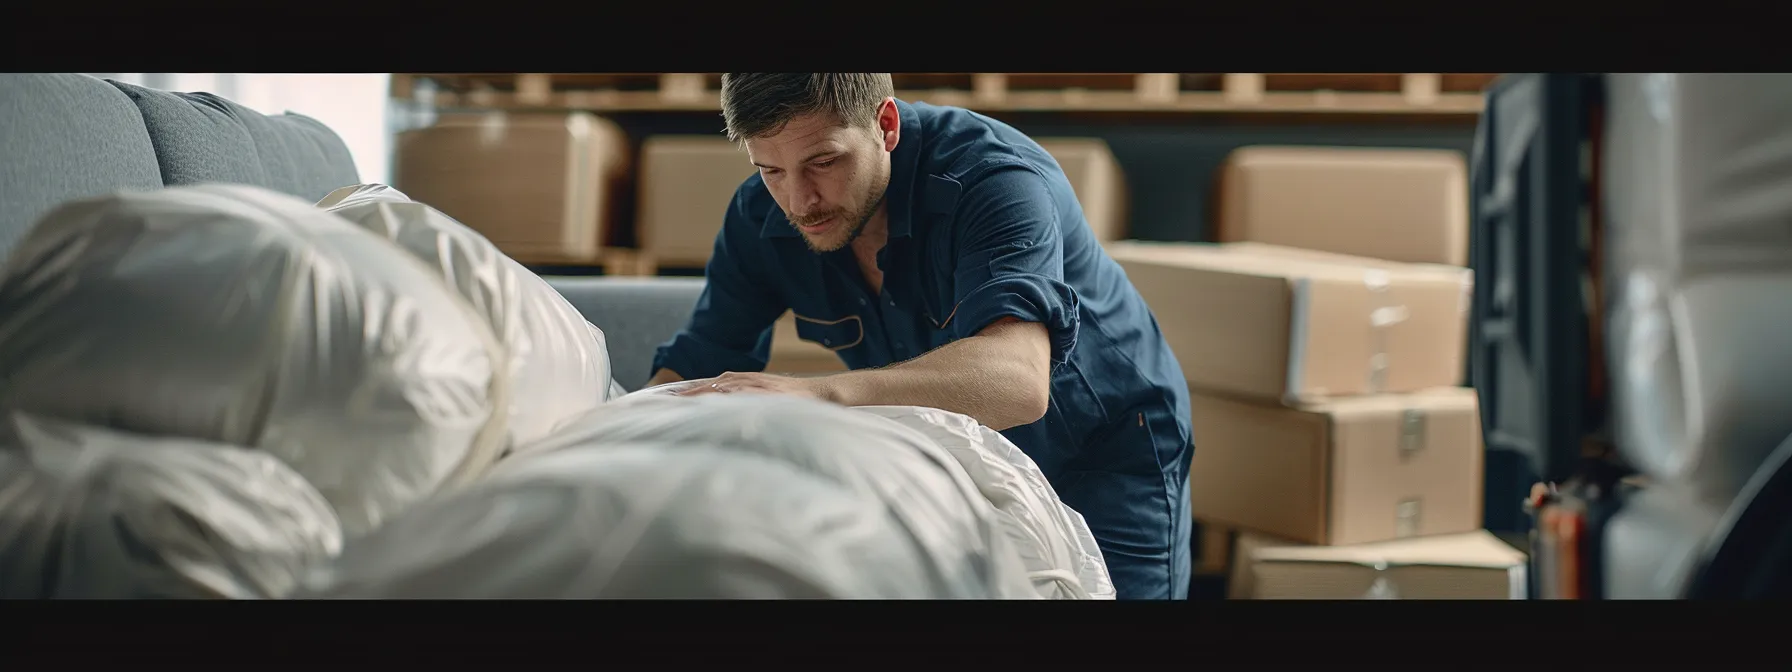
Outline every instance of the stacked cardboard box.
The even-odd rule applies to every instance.
[[[1123,241],[1107,247],[1151,306],[1193,389],[1293,402],[1347,395],[1415,391],[1457,384],[1460,375],[1472,278],[1467,269],[1446,266],[1402,264],[1255,244],[1212,244]]]
[[[429,204],[483,234],[507,254],[525,263],[546,264],[597,263],[608,231],[615,226],[616,203],[629,177],[628,139],[616,124],[588,113],[443,113],[433,125],[400,133],[395,146],[394,186],[414,199]]]
[[[1204,519],[1310,544],[1348,545],[1416,536],[1455,533],[1480,529],[1482,504],[1480,438],[1473,390],[1442,388],[1419,393],[1373,395],[1304,403],[1291,407],[1237,400],[1199,392],[1192,403],[1198,446],[1192,473],[1191,503]]]
[[[1488,532],[1479,530],[1458,534],[1430,536],[1351,546],[1315,546],[1295,544],[1254,533],[1239,533],[1234,543],[1234,566],[1228,582],[1228,596],[1234,599],[1524,599],[1526,592],[1526,555]]]
[[[1215,245],[1123,242],[1109,248],[1151,305],[1190,382],[1197,448],[1191,472],[1191,501],[1204,529],[1202,570],[1230,572],[1233,597],[1510,596],[1508,583],[1462,580],[1463,591],[1438,590],[1425,579],[1398,578],[1432,571],[1406,568],[1390,574],[1351,575],[1362,567],[1421,566],[1467,572],[1522,567],[1522,555],[1482,532],[1482,431],[1475,392],[1460,387],[1472,276],[1467,269],[1466,171],[1461,155],[1449,151],[1333,148],[1247,147],[1234,152],[1221,172]],[[1390,582],[1417,584],[1404,591],[1390,588]]]
[[[642,143],[637,222],[637,242],[643,253],[664,266],[702,267],[709,259],[726,212],[737,190],[756,170],[741,147],[724,137],[667,135],[650,137]]]
[[[1468,249],[1468,210],[1465,160],[1459,152],[1447,150],[1252,146],[1233,151],[1221,171],[1215,239],[1221,242],[1251,241],[1406,262],[1466,265]]]

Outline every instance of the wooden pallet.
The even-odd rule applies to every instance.
[[[894,73],[898,98],[997,112],[1319,112],[1476,115],[1484,104],[1480,92],[1496,75],[1464,73]],[[601,112],[662,111],[713,111],[719,109],[719,73],[623,73],[619,74],[519,73],[511,74],[396,74],[392,79],[392,96],[442,107],[583,109]]]
[[[719,109],[720,73],[533,73],[481,74],[423,73],[419,74],[393,74],[390,94],[396,99],[425,101],[475,107],[557,107],[600,110],[639,110]]]
[[[1352,102],[1389,104],[1396,100],[1413,110],[1440,107],[1456,108],[1471,101],[1477,114],[1482,100],[1479,94],[1497,76],[1467,73],[1360,73],[1226,73],[1221,78],[1220,94],[1239,105],[1286,105],[1295,101],[1309,101],[1319,107],[1348,104]]]
[[[909,97],[959,101],[961,105],[1002,107],[1014,96],[1060,96],[1065,107],[1073,107],[1091,92],[1112,99],[1130,99],[1142,104],[1160,103],[1174,98],[1177,92],[1174,74],[1164,73],[896,73],[891,76],[898,91],[909,93]]]

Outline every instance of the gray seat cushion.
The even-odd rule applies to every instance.
[[[151,141],[138,111],[128,98],[102,80],[78,74],[0,74],[0,158],[0,264],[32,225],[49,210],[69,200],[91,197],[123,190],[152,190],[163,187]]]
[[[155,149],[164,185],[177,186],[208,182],[226,182],[264,187],[316,202],[336,188],[359,183],[352,156],[340,137],[323,124],[306,116],[290,113],[271,117],[208,93],[172,93],[114,81],[108,82],[136,102]]]
[[[614,379],[629,391],[640,389],[648,380],[653,358],[658,347],[672,338],[687,322],[704,287],[703,278],[646,278],[547,276],[546,280],[591,322],[605,333]]]

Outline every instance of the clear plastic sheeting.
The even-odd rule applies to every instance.
[[[495,375],[504,350],[480,316],[431,269],[385,240],[299,199],[250,186],[200,185],[79,200],[49,213],[20,244],[0,274],[0,408],[153,436],[180,437],[264,450],[297,471],[330,502],[350,535],[366,532],[399,510],[452,484],[466,483],[489,468],[506,442],[507,376]]]
[[[1603,168],[1606,302],[1614,433],[1629,462],[1657,479],[1685,483],[1718,499],[1734,496],[1770,452],[1792,432],[1792,351],[1786,347],[1786,334],[1792,333],[1792,216],[1792,74],[1609,74]]]
[[[522,457],[477,484],[411,509],[371,536],[356,541],[338,560],[315,571],[297,597],[320,599],[679,599],[931,599],[993,596],[977,583],[943,586],[934,579],[928,557],[876,496],[808,473],[782,460],[718,446],[653,444],[575,445],[564,450]]]
[[[285,597],[299,585],[307,569],[324,563],[341,550],[342,533],[331,507],[304,479],[266,453],[189,440],[149,438],[16,414],[11,419],[13,440],[0,447],[0,599],[264,599]]]
[[[1063,503],[1032,459],[1001,434],[965,415],[933,408],[906,406],[866,406],[853,409],[886,418],[924,434],[957,460],[985,498],[998,509],[1001,526],[1020,555],[1038,592],[1046,599],[1115,599],[1116,593],[1096,540],[1083,517]]]
[[[775,459],[881,502],[921,555],[927,572],[927,594],[945,597],[1038,599],[1019,551],[1012,543],[997,512],[953,456],[924,435],[886,418],[822,402],[784,396],[744,394],[679,397],[639,393],[605,405],[568,423],[548,439],[524,448],[492,471],[496,476],[537,456],[582,446],[603,446],[648,441],[710,446]]]
[[[434,269],[478,311],[508,350],[512,397],[508,422],[512,446],[540,439],[562,421],[605,402],[614,388],[605,336],[541,278],[506,255],[482,235],[426,204],[415,202],[390,186],[370,184],[342,188],[329,194],[317,206],[394,242]]]

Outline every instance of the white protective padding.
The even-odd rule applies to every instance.
[[[1649,475],[1725,499],[1735,494],[1772,450],[1792,432],[1792,246],[1792,100],[1792,74],[1609,74],[1603,173],[1607,339],[1615,437],[1627,460]]]
[[[1000,523],[1000,513],[987,501],[954,458],[926,436],[885,418],[818,401],[785,396],[747,394],[682,397],[638,393],[604,405],[566,424],[546,440],[527,447],[492,470],[494,475],[505,473],[512,461],[525,465],[534,456],[582,446],[603,446],[649,441],[708,446],[772,458],[882,502],[925,561],[929,594],[943,597],[1038,599],[1020,555]]]
[[[493,375],[505,353],[482,319],[429,268],[388,241],[294,197],[246,185],[198,185],[141,193],[123,193],[70,203],[52,212],[23,240],[0,271],[0,408],[153,436],[180,437],[264,450],[300,473],[331,503],[350,536],[364,532],[407,505],[483,473],[504,448],[508,376]]]
[[[934,408],[909,406],[866,406],[853,408],[894,421],[927,436],[954,458],[983,495],[998,511],[1003,530],[1019,553],[1037,590],[1046,599],[1116,599],[1116,592],[1093,533],[1081,515],[1063,503],[1032,459],[1001,434],[965,415]]]
[[[480,482],[413,508],[373,534],[352,543],[337,560],[313,573],[296,597],[327,599],[929,599],[982,596],[968,586],[943,591],[930,574],[927,560],[879,499],[802,471],[782,460],[718,447],[649,443],[578,447],[515,458]]]
[[[270,599],[284,597],[297,588],[309,568],[325,563],[342,549],[342,533],[331,507],[304,479],[267,453],[184,439],[156,439],[14,413],[8,444],[0,447],[0,599]]]
[[[318,203],[319,207],[392,241],[438,272],[486,321],[508,352],[511,396],[508,423],[512,446],[539,440],[561,422],[607,400],[614,386],[605,336],[543,279],[500,251],[486,237],[426,204],[415,202],[397,190],[384,185],[372,184],[340,188]]]
[[[1005,437],[968,416],[939,409],[910,406],[862,406],[851,410],[877,415],[920,433],[953,458],[989,504],[996,508],[999,525],[1019,555],[1037,592],[1044,599],[1115,599],[1116,593],[1094,535],[1081,515],[1063,503],[1032,459]],[[673,397],[695,383],[682,381],[641,389],[622,398],[626,400]]]

